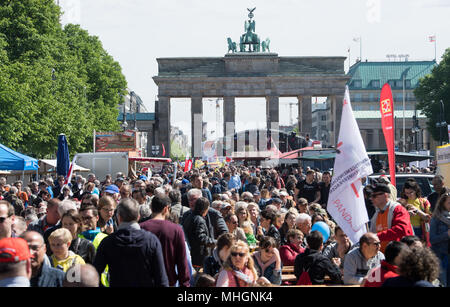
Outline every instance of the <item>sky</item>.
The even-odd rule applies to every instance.
[[[139,95],[149,111],[154,112],[154,102],[157,98],[157,87],[152,78],[158,74],[157,57],[223,57],[227,51],[227,36],[237,42],[244,31],[244,24],[248,14],[247,8],[256,8],[254,15],[257,34],[263,39],[269,37],[271,51],[281,56],[349,56],[348,51],[350,47],[350,61],[345,61],[345,71],[362,54],[362,59],[372,61],[387,61],[386,54],[409,54],[409,60],[433,60],[435,55],[434,43],[428,41],[429,35],[436,35],[437,58],[438,62],[446,48],[450,47],[450,0],[252,0],[58,0],[64,12],[61,22],[79,24],[92,35],[98,36],[107,52],[120,64],[128,83],[128,87]],[[237,100],[236,119],[237,130],[248,128],[250,121],[255,125],[265,125],[265,102],[260,98],[250,100]],[[173,124],[190,134],[190,104],[185,101],[174,101],[171,106]],[[289,101],[280,101],[280,125],[287,124],[296,118],[296,108],[290,118]],[[216,128],[215,102],[204,102],[204,120],[208,121],[208,126]],[[360,42],[353,41],[357,36],[361,38]]]

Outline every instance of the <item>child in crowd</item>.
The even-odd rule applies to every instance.
[[[242,224],[242,228],[244,231],[247,241],[247,242],[251,249],[253,249],[257,247],[258,243],[255,236],[254,237],[253,228],[251,222],[247,221],[244,221]]]
[[[69,230],[65,228],[61,228],[52,232],[48,239],[52,253],[51,260],[53,267],[58,268],[66,272],[73,266],[77,264],[85,264],[83,258],[69,250],[70,245],[72,240],[72,236]]]

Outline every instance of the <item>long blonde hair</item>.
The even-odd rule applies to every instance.
[[[255,281],[255,283],[258,278],[258,275],[256,270],[254,266],[254,262],[249,252],[249,248],[248,244],[241,240],[238,240],[233,244],[231,248],[231,252],[235,252],[239,249],[243,249],[247,255],[248,260],[245,266],[246,267],[251,271]],[[231,253],[230,254],[226,260],[223,264],[223,269],[229,271],[234,271],[233,266],[231,258],[232,258]]]

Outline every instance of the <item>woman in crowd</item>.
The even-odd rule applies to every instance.
[[[260,285],[267,285],[271,283],[264,278],[259,278],[256,270],[254,266],[254,262],[250,254],[248,245],[242,241],[237,241],[231,248],[230,255],[223,265],[223,268],[220,272],[216,283],[216,287],[246,287]]]
[[[449,275],[450,271],[448,267],[449,254],[450,220],[450,193],[446,193],[440,197],[433,213],[430,225],[430,238],[431,248],[438,258],[439,258],[441,266],[440,274],[439,278],[442,285],[447,287],[449,283]]]
[[[78,255],[81,256],[86,263],[92,264],[94,260],[96,251],[94,245],[88,240],[83,238],[77,237],[81,230],[82,222],[80,215],[74,209],[69,210],[62,216],[61,221],[62,227],[70,231],[72,236],[72,240],[70,245],[69,250]]]
[[[283,245],[287,244],[287,234],[289,230],[297,228],[296,227],[295,220],[297,216],[297,214],[296,213],[292,211],[288,211],[285,215],[284,220],[284,222],[279,229],[279,231],[281,239],[281,245]]]
[[[259,218],[260,212],[259,206],[254,202],[250,202],[247,207],[248,212],[250,217],[250,223],[252,224],[253,230],[253,234],[256,234],[257,232],[257,227],[259,226],[260,222]]]
[[[287,232],[286,237],[287,241],[286,244],[280,247],[280,257],[284,266],[293,266],[296,258],[298,254],[303,253],[306,249],[301,246],[304,239],[304,235],[300,230],[296,229],[291,229]]]
[[[110,234],[115,231],[116,231],[118,227],[115,218],[114,214],[116,206],[116,202],[112,197],[108,196],[104,196],[99,200],[98,205],[99,219],[97,225],[103,233]]]
[[[276,217],[274,213],[270,210],[265,210],[261,212],[260,222],[260,226],[258,227],[257,234],[257,238],[260,242],[264,236],[269,236],[274,238],[276,243],[277,247],[281,245],[281,239],[280,234],[278,230],[274,225],[273,223],[275,222]]]
[[[235,236],[229,233],[224,233],[218,237],[217,242],[217,247],[213,250],[212,255],[206,258],[204,264],[203,268],[204,268],[203,272],[213,277],[217,277],[216,275],[218,274],[224,263],[228,258],[230,256],[231,248],[234,244],[236,240]]]
[[[434,287],[433,282],[439,277],[439,260],[433,252],[428,248],[414,248],[412,249],[405,249],[400,255],[398,271],[399,275],[400,276],[387,279],[383,284],[382,287]]]
[[[235,213],[238,218],[238,222],[239,227],[241,227],[244,221],[250,221],[250,215],[247,209],[248,204],[244,202],[240,201],[241,202],[237,202],[236,205]]]
[[[431,217],[430,206],[431,208],[429,201],[425,198],[421,198],[421,190],[419,184],[415,180],[409,179],[405,181],[401,195],[400,203],[405,206],[410,214],[410,219],[415,235],[426,241],[424,230],[425,226],[424,224],[430,222]]]
[[[62,192],[59,194],[58,199],[62,201],[67,199],[71,199],[73,197],[73,193],[71,189],[68,185],[64,185],[62,188]]]
[[[299,198],[297,201],[297,205],[296,207],[299,213],[304,213],[309,214],[308,202],[306,198]]]
[[[258,275],[267,278],[271,284],[277,285],[281,285],[281,274],[282,264],[279,252],[276,247],[277,246],[275,241],[272,237],[266,236],[259,242],[259,250],[252,255]]]

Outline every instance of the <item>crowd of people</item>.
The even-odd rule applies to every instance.
[[[369,219],[366,232],[358,242],[352,242],[326,210],[333,173],[306,168],[264,169],[231,165],[219,168],[204,168],[174,173],[171,167],[149,178],[141,173],[128,177],[121,173],[99,179],[92,173],[86,177],[74,175],[69,185],[64,185],[64,177],[48,178],[23,186],[21,180],[8,185],[5,178],[0,178],[0,286],[66,287],[230,287],[325,284],[358,285],[367,287],[421,286],[426,287],[447,286],[450,225],[450,189],[445,186],[444,177],[436,174],[432,182],[435,191],[424,198],[417,182],[412,178],[407,180],[401,191],[397,191],[386,176],[381,176],[373,182],[364,181],[364,193]],[[292,267],[295,280],[283,280],[286,267]]]

